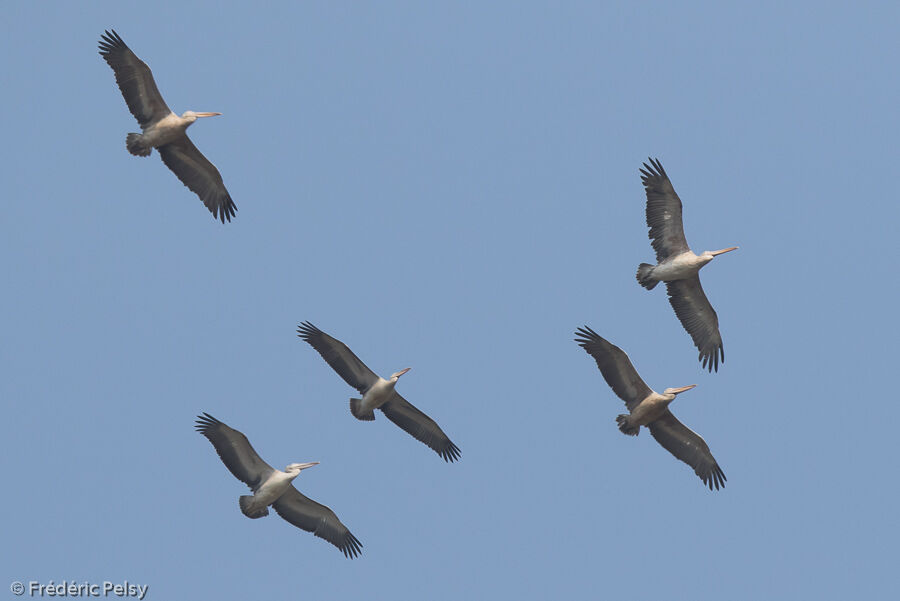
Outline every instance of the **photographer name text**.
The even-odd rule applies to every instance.
[[[143,600],[149,589],[149,585],[132,584],[127,581],[117,583],[106,581],[100,583],[65,581],[57,583],[51,580],[47,582],[29,581],[26,585],[20,582],[12,582],[11,591],[18,596],[26,594],[31,597],[133,597]]]

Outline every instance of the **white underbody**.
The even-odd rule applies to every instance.
[[[363,396],[360,405],[361,411],[367,413],[379,408],[393,396],[396,381],[390,381],[379,377],[379,380],[368,389]]]
[[[279,470],[275,470],[257,489],[253,495],[252,507],[255,509],[266,507],[277,501],[288,489],[296,476],[299,475],[299,471],[292,474],[283,472]]]
[[[143,132],[143,142],[148,145],[155,147],[162,146],[182,137],[186,129],[193,121],[181,117],[171,112],[170,114],[147,128]]]
[[[653,392],[632,410],[628,421],[635,426],[646,426],[659,418],[666,410],[668,406],[674,399],[676,395],[666,395]]]
[[[712,259],[713,257],[699,256],[690,251],[687,251],[666,260],[654,267],[652,273],[652,278],[662,281],[671,281],[685,279],[692,277],[698,273],[700,269]]]

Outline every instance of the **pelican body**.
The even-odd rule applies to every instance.
[[[253,520],[269,515],[269,505],[286,521],[329,542],[339,549],[348,558],[354,558],[360,553],[362,545],[331,509],[304,496],[292,484],[302,470],[315,466],[319,462],[292,463],[286,466],[285,471],[274,469],[257,454],[243,433],[230,427],[207,413],[197,416],[195,429],[211,442],[220,458],[230,472],[249,487],[254,494],[239,496],[239,507],[244,515]]]
[[[665,260],[655,266],[644,263],[638,269],[638,280],[640,284],[649,290],[653,289],[659,281],[669,282],[691,278],[698,274],[701,268],[712,261],[714,257],[737,249],[737,246],[714,251],[704,251],[701,255],[697,255],[690,250]]]
[[[253,495],[244,495],[239,498],[240,509],[248,517],[255,519],[268,515],[268,506],[276,502],[291,486],[293,480],[298,476],[302,470],[318,465],[319,462],[309,462],[305,463],[291,463],[282,471],[276,469],[254,490]]]
[[[143,128],[143,134],[129,133],[126,139],[126,146],[129,152],[136,156],[150,156],[153,148],[157,148],[179,140],[186,136],[186,129],[195,122],[198,118],[220,116],[220,112],[202,112],[186,111],[180,117],[173,112]]]
[[[410,367],[394,373],[387,379],[380,377],[369,368],[343,343],[324,332],[309,322],[302,322],[298,328],[298,336],[311,345],[341,378],[361,394],[362,398],[350,398],[350,411],[358,420],[371,421],[375,420],[374,409],[380,409],[388,419],[439,454],[447,462],[456,461],[460,456],[460,450],[441,429],[436,422],[403,398],[395,389],[398,378],[410,371]]]
[[[116,32],[106,31],[99,42],[100,54],[113,70],[117,83],[130,111],[138,122],[143,133],[129,133],[126,137],[126,148],[133,156],[149,156],[154,148],[158,149],[162,161],[179,179],[183,184],[198,196],[213,215],[224,223],[235,215],[236,207],[225,186],[221,175],[214,165],[199,151],[186,134],[186,129],[199,118],[218,116],[222,113],[185,111],[180,117],[170,110],[157,87],[150,68],[135,55]]]
[[[359,419],[369,421],[374,420],[374,410],[379,409],[390,400],[394,393],[395,386],[400,377],[412,369],[406,368],[398,372],[393,373],[389,380],[379,377],[363,395],[361,399],[353,398],[350,399],[351,413]]]
[[[616,419],[619,429],[626,435],[637,436],[642,426],[647,427],[655,440],[675,457],[692,467],[695,473],[710,490],[724,488],[725,476],[702,437],[680,422],[669,410],[669,406],[678,395],[696,387],[692,385],[675,388],[666,388],[662,394],[653,391],[641,378],[626,353],[600,336],[590,328],[586,326],[576,330],[576,341],[595,361],[608,385],[626,404],[629,414],[619,414]]]
[[[662,394],[656,392],[651,389],[649,394],[630,409],[630,415],[621,414],[617,416],[617,422],[621,431],[628,435],[637,435],[641,426],[648,426],[665,415],[671,402],[675,400],[677,395],[695,387],[697,385],[690,385],[678,388],[666,388]]]
[[[699,270],[717,256],[738,249],[733,247],[696,254],[690,249],[685,237],[682,218],[682,204],[659,160],[649,159],[650,164],[644,163],[641,172],[647,200],[646,209],[646,219],[649,229],[648,234],[657,256],[657,266],[642,262],[637,269],[636,278],[640,285],[651,291],[660,281],[666,283],[669,300],[678,318],[698,349],[702,367],[717,371],[720,362],[724,363],[724,348],[718,326],[718,316],[704,293],[699,277]]]

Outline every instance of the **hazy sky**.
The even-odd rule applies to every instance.
[[[846,4],[762,2],[741,9],[714,3],[322,2],[267,4],[51,3],[7,2],[0,31],[2,134],[0,253],[3,274],[0,463],[6,476],[0,582],[114,581],[150,585],[148,599],[691,599],[888,599],[898,588],[897,392],[898,289],[897,192],[900,9],[895,2]],[[638,263],[652,260],[638,168],[648,156],[659,157],[684,203],[685,232],[694,251],[741,246],[703,269],[703,285],[719,316],[727,360],[716,375],[704,372],[661,287],[648,293],[633,278]],[[191,139],[220,170],[239,211],[233,222],[222,226],[158,159],[129,156],[124,136],[138,129],[96,47],[100,34],[113,27],[150,67],[171,109],[223,112],[190,128]],[[192,423],[203,410],[243,432],[271,465],[320,460],[294,482],[299,491],[332,508],[365,546],[356,561],[272,514],[258,521],[241,516],[237,499],[247,488],[230,474]],[[714,493],[644,432],[636,440],[618,432],[614,417],[625,408],[572,338],[586,324],[625,350],[653,389],[698,384],[672,404],[675,415],[706,439],[729,481]],[[412,366],[397,389],[437,421],[462,451],[461,461],[449,465],[383,417],[363,423],[350,416],[347,399],[355,394],[294,331],[303,319],[344,341],[380,375]]]

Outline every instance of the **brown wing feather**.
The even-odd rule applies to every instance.
[[[585,326],[575,331],[578,338],[574,339],[586,352],[594,358],[605,380],[615,393],[623,400],[630,411],[653,392],[640,377],[626,353],[619,348],[601,337],[589,327]]]
[[[646,211],[646,219],[649,230],[648,235],[652,242],[659,263],[670,257],[691,250],[685,238],[682,219],[682,204],[659,160],[649,159],[650,164],[644,163],[640,170],[647,198]]]
[[[345,344],[324,332],[309,322],[302,322],[298,328],[298,336],[311,345],[346,382],[363,394],[380,378],[360,360]]]
[[[331,509],[308,498],[291,486],[272,506],[276,513],[288,522],[329,542],[335,546],[348,558],[354,558],[359,555],[362,546],[360,542],[338,518]]]
[[[104,33],[99,43],[100,53],[113,70],[120,90],[130,111],[143,129],[171,113],[156,85],[151,71],[148,66],[135,55],[113,29]]]
[[[207,413],[197,417],[195,428],[211,442],[220,458],[232,474],[255,491],[263,478],[274,471],[255,451],[244,434],[228,426]]]
[[[692,339],[699,352],[699,358],[704,368],[708,368],[709,372],[717,371],[720,362],[724,363],[724,348],[718,325],[718,318],[703,290],[698,275],[690,278],[666,282],[669,300],[679,320]]]
[[[683,424],[667,409],[662,417],[649,424],[651,435],[667,450],[673,455],[693,468],[695,472],[711,490],[717,490],[725,485],[726,477],[711,453],[709,447],[702,438]]]
[[[400,395],[395,392],[389,401],[383,404],[380,408],[389,419],[412,436],[438,453],[445,461],[450,462],[456,461],[461,456],[461,451],[457,447],[434,421],[407,401]]]
[[[214,217],[219,219],[224,223],[226,219],[230,222],[236,211],[236,207],[224,185],[223,179],[216,168],[196,147],[187,136],[183,135],[180,139],[165,145],[158,147],[161,158],[165,165],[178,177],[180,181],[200,198]]]

